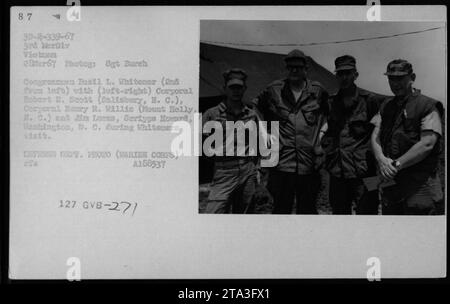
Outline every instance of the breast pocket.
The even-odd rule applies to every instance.
[[[316,125],[318,122],[320,111],[320,105],[315,102],[304,105],[304,106],[300,107],[305,120],[308,125],[313,126],[311,125]]]

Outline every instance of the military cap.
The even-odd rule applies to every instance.
[[[286,63],[287,62],[296,59],[301,59],[305,61],[306,63],[307,59],[307,56],[301,51],[297,49],[294,49],[286,55],[284,59]]]
[[[349,55],[342,55],[344,56],[337,57],[335,60],[335,72],[337,72],[343,70],[347,70],[356,69],[356,62],[355,58]]]
[[[388,64],[386,73],[384,73],[384,75],[391,76],[402,76],[412,74],[413,71],[412,66],[408,61],[401,59],[397,59],[392,61]]]
[[[235,85],[240,85],[244,86],[247,78],[247,75],[245,71],[241,69],[237,68],[233,68],[229,70],[228,70],[223,73],[224,80],[226,85],[228,86]]]

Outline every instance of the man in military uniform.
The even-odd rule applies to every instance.
[[[220,123],[222,127],[223,135],[223,144],[215,149],[223,149],[223,156],[214,156],[214,173],[210,191],[206,208],[206,213],[243,213],[252,213],[252,198],[254,194],[256,185],[257,174],[255,157],[249,157],[249,140],[245,141],[245,156],[238,156],[238,142],[236,137],[238,133],[234,129],[232,134],[227,134],[227,122],[235,122],[242,121],[244,124],[253,120],[258,125],[258,119],[256,113],[244,104],[242,99],[246,88],[246,82],[247,74],[242,69],[231,69],[223,74],[225,83],[224,88],[226,98],[218,105],[207,110],[202,117],[202,123],[204,127],[207,122],[212,121]],[[226,138],[228,136],[234,137],[232,150],[233,156],[226,156],[227,145]]]
[[[315,167],[316,156],[315,152],[319,144],[319,131],[326,121],[328,106],[327,102],[328,94],[320,83],[307,79],[307,70],[308,60],[304,53],[299,50],[293,50],[285,58],[288,75],[287,79],[274,81],[253,100],[254,105],[267,121],[279,121],[279,161],[277,166],[270,171],[268,184],[268,188],[274,199],[274,205],[273,214],[291,214],[295,196],[297,204],[296,212],[302,214],[317,214],[316,200],[320,185],[320,177]]]
[[[376,126],[372,135],[372,143],[374,154],[377,160],[381,176],[385,180],[394,180],[396,184],[382,189],[383,214],[398,215],[423,215],[443,213],[443,194],[440,180],[437,173],[442,132],[441,116],[443,115],[443,107],[442,103],[421,94],[420,90],[414,89],[412,85],[416,78],[411,64],[407,60],[398,59],[388,63],[386,74],[388,78],[390,87],[395,96],[386,100],[381,106],[379,113],[372,120]]]
[[[325,152],[325,161],[324,166],[330,175],[329,199],[333,214],[352,214],[352,203],[356,201],[356,213],[361,214],[378,214],[378,192],[368,192],[363,182],[364,177],[372,176],[376,174],[374,158],[370,148],[370,138],[374,126],[369,122],[378,111],[381,97],[359,88],[354,84],[358,76],[355,57],[345,55],[335,59],[335,71],[339,86],[339,91],[330,98],[330,114],[328,120],[328,127],[322,139],[322,146]]]

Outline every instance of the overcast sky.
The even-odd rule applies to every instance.
[[[387,80],[383,74],[389,61],[400,58],[410,61],[417,76],[415,87],[421,89],[424,94],[442,101],[446,104],[446,32],[445,23],[429,22],[339,22],[317,21],[201,21],[201,41],[216,41],[238,43],[263,44],[302,43],[333,41],[397,34],[428,29],[436,27],[445,27],[437,30],[391,38],[349,43],[298,47],[317,62],[329,70],[334,72],[334,58],[346,54],[354,56],[357,61],[357,67],[360,75],[357,81],[358,85],[369,90],[383,94],[391,95]],[[285,54],[295,47],[269,46],[236,46],[228,45],[231,47]]]

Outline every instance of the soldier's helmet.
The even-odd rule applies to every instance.
[[[410,64],[407,60],[401,59],[397,59],[392,61],[388,64],[387,69],[384,75],[391,76],[401,76],[408,75],[413,73],[413,69],[411,63]]]

